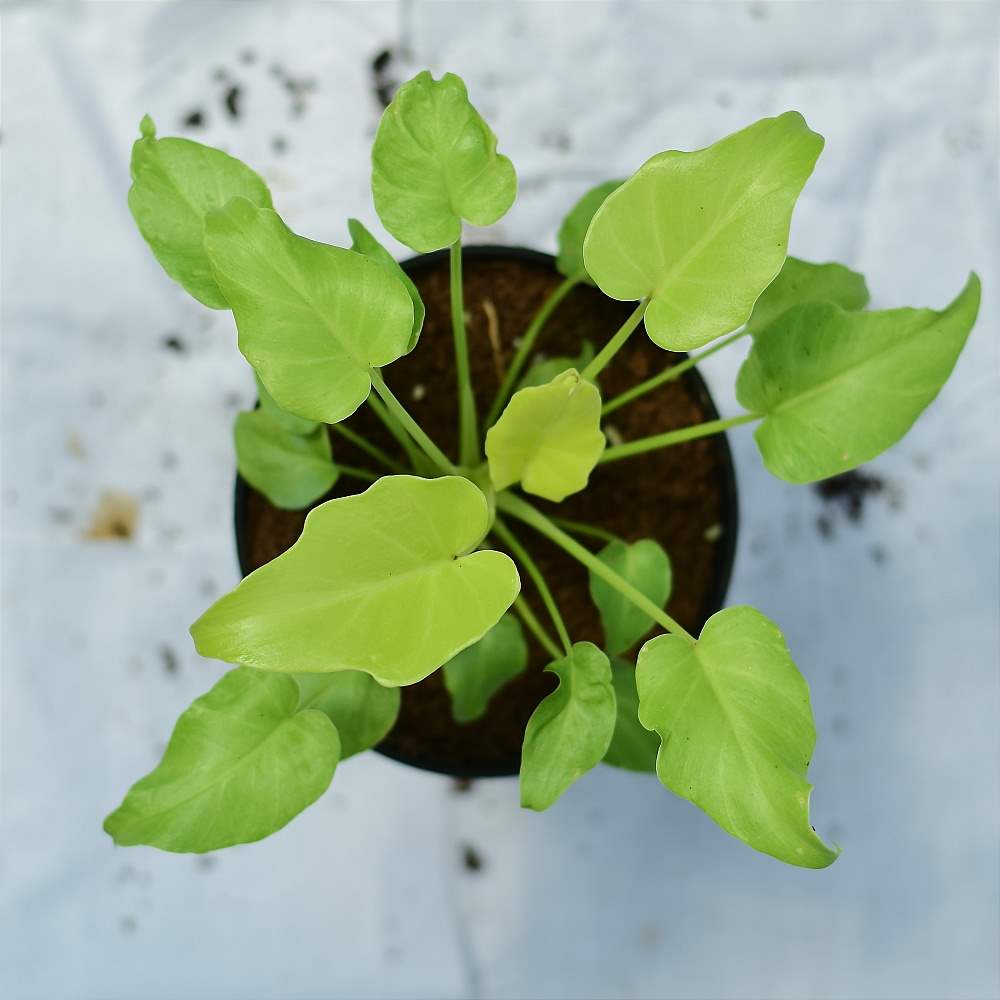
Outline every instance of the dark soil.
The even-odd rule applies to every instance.
[[[675,582],[667,611],[695,634],[722,602],[732,560],[736,515],[728,448],[721,437],[698,440],[596,468],[587,489],[557,505],[532,497],[538,507],[555,515],[598,525],[629,541],[655,537],[670,554]],[[529,634],[530,660],[527,670],[497,693],[483,718],[467,724],[454,723],[440,672],[404,690],[398,723],[379,749],[394,757],[460,776],[517,773],[524,727],[535,706],[554,686],[553,676],[542,672],[550,659]],[[466,250],[464,271],[468,334],[474,383],[480,412],[485,412],[497,387],[497,363],[488,332],[488,311],[496,309],[503,367],[511,361],[512,341],[523,333],[542,302],[561,279],[543,254],[505,260],[474,248]],[[427,306],[427,319],[416,351],[386,368],[384,374],[393,391],[436,442],[449,454],[456,454],[457,429],[453,348],[450,326],[447,256],[433,255],[407,266]],[[607,433],[628,440],[705,421],[716,416],[700,379],[693,375],[670,383],[613,413]],[[600,348],[630,313],[634,305],[610,300],[593,288],[579,285],[556,310],[538,343],[543,353],[576,355],[584,338]],[[552,589],[573,640],[601,643],[599,617],[589,597],[587,570],[524,525],[514,529],[529,546]],[[236,513],[246,522],[241,554],[244,573],[263,565],[288,548],[299,536],[306,513],[278,510],[249,488]],[[653,346],[640,327],[599,379],[604,397],[609,399],[684,355],[670,355]],[[363,405],[347,424],[402,460],[399,448],[368,407]],[[339,437],[333,437],[334,455],[346,464],[371,467],[371,460]],[[524,595],[542,622],[549,622],[535,591],[523,573]],[[361,482],[343,476],[326,498],[362,491]]]

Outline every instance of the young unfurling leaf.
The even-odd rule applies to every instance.
[[[570,369],[543,386],[523,389],[514,394],[498,421],[488,432],[485,446],[491,478],[498,491],[518,482],[528,492],[556,502],[584,488],[605,447],[605,438],[600,429],[601,394],[592,383],[583,379],[575,369]]]
[[[753,334],[758,334],[794,306],[809,302],[831,302],[848,311],[862,310],[870,299],[864,276],[838,263],[815,264],[790,256],[785,261],[777,277],[764,290],[755,304],[746,328]]]
[[[382,478],[362,494],[328,501],[309,512],[300,540],[278,558],[249,575],[236,589],[216,602],[190,629],[201,655],[268,670],[302,673],[362,670],[389,687],[416,683],[484,635],[511,605],[519,590],[518,572],[509,557],[496,551],[473,551],[488,530],[488,510],[484,495],[467,479],[451,476],[428,481],[407,475]]]
[[[587,191],[572,208],[565,218],[558,234],[558,250],[556,266],[560,273],[573,280],[594,284],[593,280],[587,273],[584,261],[584,240],[594,215],[611,192],[619,188],[624,181],[614,180],[599,184]]]
[[[205,249],[217,281],[233,311],[239,332],[239,348],[280,407],[304,418],[333,424],[351,415],[371,391],[370,368],[386,365],[402,356],[408,348],[413,328],[413,307],[405,286],[383,268],[360,254],[309,240],[292,233],[274,211],[258,208],[240,197],[206,216]]]
[[[672,583],[671,563],[667,554],[658,543],[651,539],[643,539],[630,545],[620,540],[612,541],[598,553],[598,558],[662,609],[669,597]],[[604,648],[610,656],[625,652],[647,633],[653,625],[653,621],[639,609],[618,590],[612,587],[602,578],[590,572],[590,594],[599,611],[605,636]]]
[[[615,658],[612,662],[612,679],[616,702],[616,719],[613,737],[603,759],[604,763],[624,769],[655,774],[657,754],[661,743],[658,736],[641,725],[638,718],[639,705],[634,664]]]
[[[327,492],[337,480],[339,473],[332,459],[332,449],[325,425],[318,425],[307,433],[297,433],[287,428],[267,409],[263,407],[238,414],[234,426],[234,440],[239,473],[249,484],[262,493],[277,507],[287,509],[302,509]]]
[[[444,682],[451,698],[452,712],[456,722],[466,723],[481,717],[485,712],[491,698],[510,680],[524,671],[528,661],[528,650],[520,623],[515,617],[508,613],[476,643],[459,653],[443,667]]]
[[[594,357],[594,348],[589,340],[583,340],[579,354],[576,358],[564,357],[552,357],[535,363],[527,372],[516,388],[520,389],[541,386],[550,382],[562,373],[572,368],[581,372]]]
[[[367,673],[351,670],[325,674],[293,674],[300,691],[298,710],[314,709],[324,713],[336,726],[341,742],[341,761],[354,755],[375,746],[389,733],[396,721],[401,701],[399,689],[382,686]]]
[[[388,250],[383,247],[358,219],[350,218],[347,223],[352,242],[351,250],[364,255],[381,266],[389,273],[402,282],[410,297],[413,305],[413,325],[407,352],[412,351],[418,341],[425,317],[425,307],[416,285]]]
[[[244,197],[260,208],[271,208],[271,196],[265,183],[255,172],[238,160],[217,149],[183,138],[157,139],[152,121],[147,115],[141,125],[141,137],[133,146],[131,162],[132,185],[128,195],[128,204],[140,232],[166,273],[196,299],[211,308],[226,309],[230,305],[216,281],[203,247],[205,215],[211,210],[221,208],[233,197]]]
[[[549,807],[580,777],[595,766],[606,753],[615,729],[615,697],[608,657],[590,642],[574,643],[570,655],[552,663],[547,669],[559,677],[559,686],[540,703],[530,718],[525,733],[520,774],[520,793],[522,807],[541,811]]]
[[[262,839],[285,825],[327,790],[340,757],[339,733],[328,717],[319,711],[298,711],[299,691],[292,677],[242,668],[228,672],[208,693],[199,698],[180,716],[160,764],[131,788],[119,808],[106,818],[104,828],[119,846],[147,845],[174,852],[204,852]]]
[[[496,137],[469,101],[465,85],[459,77],[448,72],[438,81],[426,70],[401,86],[381,119],[372,151],[372,190],[377,213],[388,233],[417,252],[427,252],[453,244],[460,238],[463,219],[479,227],[493,224],[507,212],[516,197],[517,178],[510,160],[496,152]]]
[[[676,352],[696,349],[746,322],[758,297],[778,273],[786,255],[791,215],[797,198],[824,144],[821,136],[809,130],[800,113],[788,112],[777,117],[764,119],[696,152],[667,151],[651,158],[598,208],[585,240],[584,255],[587,272],[606,295],[621,300],[651,299],[643,320],[649,337],[659,346]]]
[[[771,621],[750,606],[723,609],[708,620],[695,644],[677,635],[662,635],[649,640],[640,651],[636,673],[641,724],[658,734],[662,742],[657,761],[657,773],[663,785],[706,811],[723,829],[756,849],[796,866],[823,868],[835,861],[838,852],[824,844],[809,823],[810,784],[805,779],[816,739],[807,685],[793,662],[781,633]]]
[[[980,282],[973,273],[959,296],[944,310],[904,309],[849,313],[830,303],[808,304],[792,308],[758,336],[737,380],[737,398],[749,411],[765,415],[754,435],[766,466],[775,475],[795,484],[830,477],[869,461],[901,439],[946,382],[974,324],[979,306]]]

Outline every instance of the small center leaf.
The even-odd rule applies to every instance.
[[[655,636],[642,647],[636,671],[640,722],[660,736],[662,743],[656,765],[661,783],[707,812],[723,829],[756,849],[794,865],[819,869],[832,863],[838,855],[817,836],[808,819],[811,787],[805,779],[816,739],[807,685],[793,663],[782,635],[775,624],[751,607],[741,606],[718,611],[706,624],[696,644],[674,635]]]
[[[556,502],[584,488],[605,447],[605,438],[600,429],[601,398],[597,388],[571,368],[541,386],[522,389],[515,393],[497,422],[489,431],[486,438],[486,450],[491,478],[498,491],[518,482],[528,492]]]
[[[621,659],[612,659],[612,682],[614,687],[616,703],[616,719],[613,737],[603,759],[604,763],[621,768],[640,772],[655,773],[660,741],[656,734],[643,727],[638,718],[639,705],[634,665]]]
[[[399,686],[418,682],[485,634],[511,605],[520,588],[516,567],[504,553],[474,550],[488,528],[488,507],[482,492],[464,478],[451,476],[429,481],[410,476],[385,477],[361,494],[329,501],[310,511],[300,539],[278,558],[250,575],[195,622],[190,632],[201,655],[269,670],[303,673],[362,670],[384,685]]]
[[[556,267],[565,277],[593,285],[594,281],[587,273],[584,261],[584,242],[587,232],[595,214],[609,195],[624,183],[620,179],[601,183],[587,191],[572,208],[563,221],[558,234],[558,248]]]

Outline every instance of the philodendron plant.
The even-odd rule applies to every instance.
[[[672,585],[669,556],[653,539],[628,542],[542,513],[529,497],[558,501],[585,488],[594,468],[751,422],[764,466],[783,481],[804,484],[841,473],[877,456],[903,436],[947,380],[976,318],[981,288],[975,274],[947,307],[866,311],[868,293],[862,276],[838,264],[814,264],[786,255],[792,210],[824,144],[796,111],[763,119],[699,151],[657,153],[626,180],[600,183],[574,205],[560,231],[557,266],[564,277],[525,332],[489,410],[477,414],[470,376],[462,291],[462,223],[486,226],[503,217],[516,197],[516,173],[457,76],[421,73],[402,86],[381,120],[372,154],[374,208],[389,234],[419,253],[449,247],[459,454],[446,456],[393,393],[386,378],[393,362],[418,348],[424,312],[417,290],[391,256],[357,220],[349,221],[350,249],[314,242],[287,228],[262,178],[226,153],[180,138],[158,139],[148,116],[133,150],[130,206],[140,231],[167,274],[208,307],[233,311],[241,351],[256,372],[261,405],[236,419],[235,444],[240,474],[279,507],[306,508],[344,475],[371,485],[313,508],[297,543],[207,609],[190,630],[200,654],[237,665],[181,715],[160,764],[132,788],[104,825],[117,843],[199,853],[262,838],[282,827],[326,790],[340,761],[377,744],[394,725],[402,688],[441,669],[459,722],[480,717],[493,694],[528,662],[523,624],[550,655],[559,686],[537,706],[524,735],[520,783],[522,805],[543,811],[598,762],[655,773],[667,788],[696,804],[729,833],[784,862],[818,869],[838,854],[810,825],[808,768],[816,738],[808,690],[777,625],[749,605],[722,609],[694,636],[664,611]],[[741,337],[751,342],[735,388],[744,413],[608,446],[601,419]],[[580,282],[636,306],[598,352],[531,365],[547,319]],[[537,532],[586,567],[605,638],[603,647],[574,640],[531,553],[530,537]],[[613,399],[602,399],[598,377],[639,326],[664,353],[663,372]],[[405,466],[342,422],[367,404],[410,456]],[[328,428],[369,455],[373,470],[336,464]],[[551,630],[520,600],[521,570],[538,590]],[[595,534],[607,543],[596,553],[577,539]],[[622,657],[650,632],[634,664]],[[698,352],[678,363],[668,352]]]

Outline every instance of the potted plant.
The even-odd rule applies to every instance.
[[[791,864],[819,869],[838,856],[810,825],[808,767],[816,739],[808,691],[777,626],[752,606],[722,608],[736,529],[735,493],[724,431],[750,423],[765,467],[789,483],[820,481],[869,461],[901,438],[946,382],[977,316],[980,286],[975,274],[946,308],[868,311],[865,279],[840,264],[812,264],[786,255],[791,212],[824,144],[795,111],[761,120],[697,152],[660,152],[624,181],[611,181],[583,194],[559,230],[559,258],[491,247],[462,254],[462,224],[491,225],[516,198],[516,173],[455,75],[421,73],[401,88],[381,119],[372,154],[374,206],[387,231],[421,256],[402,266],[354,219],[350,250],[312,242],[284,225],[260,176],[225,153],[182,139],[158,139],[147,116],[133,151],[130,206],[140,231],[166,272],[206,306],[233,311],[241,351],[257,373],[260,405],[236,419],[238,546],[246,579],[202,614],[190,631],[200,654],[237,665],[181,715],[160,765],[134,785],[104,825],[117,843],[198,852],[261,839],[287,823],[326,790],[340,761],[369,748],[457,775],[519,773],[522,806],[542,811],[599,762],[650,772],[748,845]],[[752,342],[735,387],[744,413],[720,420],[693,366],[741,337]]]

